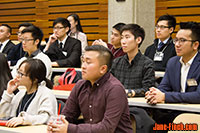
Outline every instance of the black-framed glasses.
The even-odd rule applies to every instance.
[[[53,30],[60,30],[66,27],[53,27]]]
[[[179,38],[175,38],[174,40],[173,38],[173,42],[175,45],[178,41],[179,44],[183,44],[187,41],[194,42],[197,40],[188,40],[183,38],[177,39]]]
[[[157,25],[156,24],[155,29],[159,29],[160,27],[160,29],[171,28],[169,26],[159,25],[161,26]]]
[[[18,70],[17,69],[17,73],[21,79],[23,77],[21,76],[25,76],[27,75],[23,73]]]
[[[33,40],[35,39],[28,39],[20,38],[22,42],[28,42]]]

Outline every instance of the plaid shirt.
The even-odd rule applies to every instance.
[[[154,64],[152,60],[145,56],[141,54],[140,50],[130,64],[129,61],[128,56],[127,54],[116,59],[114,61],[111,69],[111,73],[119,80],[120,80],[123,85],[124,85],[125,89],[133,89],[135,92],[135,96],[144,96],[146,91],[148,91],[149,88],[153,86],[155,86],[155,79]]]

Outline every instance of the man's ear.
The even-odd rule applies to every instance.
[[[137,37],[136,40],[137,44],[140,44],[142,40],[142,38],[141,37]]]
[[[34,44],[38,46],[39,44],[39,39],[36,39],[34,43],[36,43]]]
[[[170,30],[170,34],[172,34],[174,30],[174,29],[175,28],[171,27],[168,29]]]
[[[199,41],[197,41],[193,42],[194,51],[195,50],[199,51],[198,50],[198,48],[200,44],[199,45]]]
[[[102,65],[100,69],[100,74],[103,75],[106,73],[108,68],[107,65]]]
[[[69,32],[69,27],[67,27],[65,29],[67,34],[68,30]]]

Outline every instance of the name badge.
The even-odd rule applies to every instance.
[[[198,85],[196,80],[194,79],[187,79],[187,85],[190,86],[197,86]]]
[[[63,51],[61,52],[66,56],[67,56],[67,52]]]
[[[154,61],[162,61],[164,56],[164,53],[162,52],[156,52],[154,56]]]

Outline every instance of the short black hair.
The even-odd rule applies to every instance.
[[[164,20],[168,21],[168,25],[170,29],[172,26],[174,30],[173,30],[174,32],[176,25],[176,19],[173,15],[165,14],[167,15],[163,15],[158,18],[157,23],[160,21]]]
[[[189,30],[191,30],[192,34],[191,32],[191,36],[192,40],[197,41],[199,42],[199,46],[198,49],[200,49],[200,24],[196,22],[191,22],[193,21],[189,22],[180,22],[180,29]]]
[[[26,28],[23,30],[22,29],[22,34],[27,33],[27,32],[31,33],[34,40],[40,39],[39,40],[39,44],[37,46],[39,49],[42,40],[43,38],[43,34],[42,30],[38,27],[34,25],[33,25],[31,26],[30,26]]]
[[[12,33],[12,28],[7,24],[3,24],[0,26],[4,26],[8,28],[8,31],[11,35]]]
[[[53,28],[56,24],[60,23],[65,27],[69,27],[70,30],[71,25],[69,21],[65,18],[60,17],[58,18],[55,20],[54,20],[53,24]]]
[[[109,71],[112,65],[113,57],[113,55],[111,51],[107,48],[101,45],[93,45],[91,46],[86,46],[85,51],[95,51],[99,53],[99,58],[102,60],[100,61],[103,65],[107,65],[108,69],[106,70]]]
[[[115,24],[112,28],[113,28],[120,32],[122,28],[125,24],[126,23],[119,23]]]
[[[140,42],[138,47],[140,47],[145,37],[145,32],[143,28],[137,24],[128,24],[124,26],[123,26],[120,33],[121,35],[123,31],[129,31],[134,35],[135,39],[139,37],[143,38],[142,39],[141,42]]]
[[[25,22],[23,23],[22,23],[18,25],[18,29],[23,26],[24,27],[28,27],[34,25],[31,23]]]

